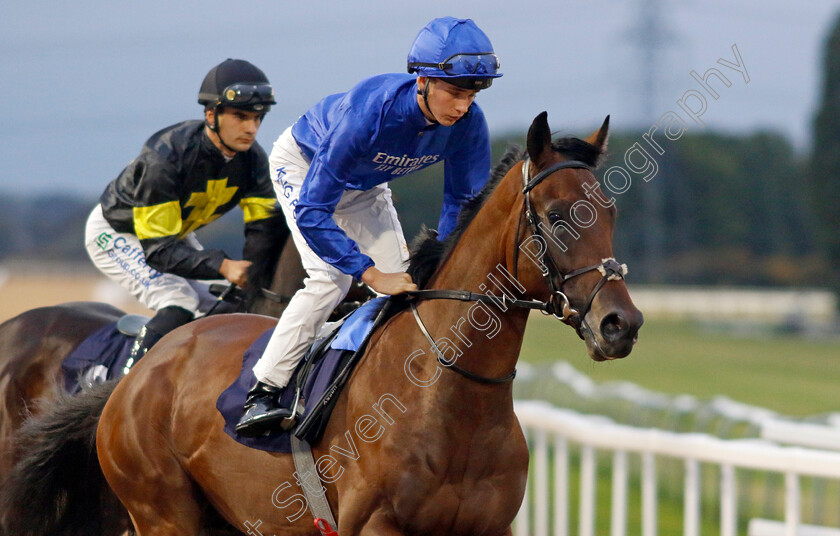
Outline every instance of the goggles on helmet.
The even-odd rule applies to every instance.
[[[219,103],[221,106],[242,107],[275,104],[273,89],[270,84],[242,84],[240,83],[229,86],[224,89],[219,97]]]
[[[484,75],[489,76],[495,76],[500,67],[500,63],[497,56],[492,53],[465,53],[453,55],[439,63],[416,62],[412,62],[408,64],[409,69],[420,67],[429,67],[438,69],[451,76],[464,76],[475,75],[480,76]]]
[[[461,76],[463,77],[437,77],[437,79],[442,80],[459,88],[478,91],[490,88],[493,82],[493,78],[487,77]]]

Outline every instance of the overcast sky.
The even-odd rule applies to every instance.
[[[327,94],[346,90],[362,78],[383,72],[404,72],[406,54],[417,31],[433,17],[448,15],[474,19],[493,41],[505,76],[478,97],[493,133],[524,134],[534,116],[547,109],[552,128],[564,134],[586,135],[611,113],[614,128],[645,125],[667,111],[681,112],[677,102],[687,91],[701,89],[689,73],[715,67],[728,76],[731,86],[716,85],[720,98],[708,101],[702,128],[740,133],[766,127],[782,132],[801,150],[807,150],[811,120],[818,99],[823,41],[840,8],[840,1],[694,0],[662,1],[655,10],[665,38],[655,49],[658,67],[652,76],[640,59],[638,29],[642,1],[568,0],[451,0],[336,2],[313,1],[249,0],[240,2],[156,0],[130,1],[78,0],[71,2],[30,1],[4,4],[0,27],[0,191],[17,193],[72,192],[94,198],[138,152],[144,141],[155,131],[181,120],[202,117],[196,96],[202,78],[211,67],[227,57],[248,59],[264,70],[273,83],[279,103],[265,120],[257,140],[268,150],[276,137],[311,105]],[[722,58],[734,63],[732,45],[736,44],[751,81],[716,61]],[[641,95],[646,79],[654,90],[651,101]]]

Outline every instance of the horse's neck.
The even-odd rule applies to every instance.
[[[269,299],[262,295],[260,289],[250,289],[248,296],[248,301],[246,305],[247,312],[256,313],[279,318],[285,309],[289,301],[302,286],[306,273],[301,263],[300,257],[292,238],[288,237],[283,246],[274,266],[270,279],[266,282],[268,291],[272,293],[277,298]]]
[[[511,274],[511,250],[514,246],[516,225],[520,214],[521,199],[517,194],[518,182],[508,175],[496,188],[473,219],[446,260],[430,283],[429,288],[466,290],[478,293],[505,294],[511,298],[519,299],[523,297],[523,287]],[[434,338],[447,337],[446,344],[452,343],[460,354],[456,365],[473,373],[490,378],[504,377],[514,369],[522,343],[529,310],[477,302],[462,302],[447,300],[434,300],[421,304],[420,312]]]

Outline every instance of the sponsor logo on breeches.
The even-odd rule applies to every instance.
[[[142,248],[137,246],[131,246],[125,238],[121,236],[114,238],[110,233],[104,232],[96,237],[96,245],[101,249],[128,275],[148,289],[153,281],[164,274],[148,265]]]

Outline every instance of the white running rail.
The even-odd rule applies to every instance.
[[[723,440],[706,434],[682,434],[651,428],[638,428],[617,424],[604,417],[584,415],[551,406],[545,402],[516,401],[515,410],[531,445],[531,463],[534,467],[533,478],[528,481],[529,494],[533,493],[532,501],[525,500],[513,528],[515,536],[567,536],[570,532],[568,517],[569,491],[569,444],[580,445],[580,463],[579,536],[594,536],[596,516],[610,518],[610,536],[625,536],[628,532],[628,458],[632,455],[641,457],[641,498],[642,536],[657,536],[657,458],[665,457],[683,461],[685,468],[683,499],[684,536],[700,535],[701,462],[720,466],[720,536],[735,536],[737,527],[737,468],[782,473],[785,481],[785,511],[783,520],[774,524],[783,536],[795,536],[809,532],[801,523],[800,476],[813,476],[840,480],[840,452],[782,446],[760,439]],[[609,512],[598,512],[596,498],[597,467],[595,449],[612,452],[611,504]],[[549,484],[553,482],[553,493],[549,493]]]
[[[825,425],[792,421],[779,419],[770,419],[761,423],[760,433],[762,438],[782,443],[826,450],[840,451],[840,428],[836,424],[830,425]]]

